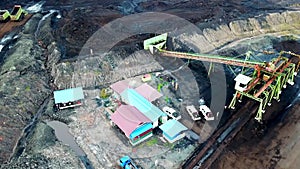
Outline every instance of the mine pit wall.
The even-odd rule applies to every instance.
[[[269,34],[284,35],[293,35],[291,34],[300,35],[300,11],[287,11],[280,13],[274,13],[266,14],[266,16],[260,16],[252,18],[245,20],[239,20],[233,21],[228,24],[219,25],[215,28],[206,28],[202,30],[202,34],[186,34],[184,33],[177,38],[188,44],[194,44],[190,46],[195,46],[200,50],[193,49],[202,53],[208,53],[220,48],[232,42],[242,39],[263,35]]]

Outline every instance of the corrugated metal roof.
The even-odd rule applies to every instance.
[[[240,74],[236,76],[234,80],[238,82],[241,82],[243,84],[248,84],[250,80],[251,82],[252,78],[248,76],[241,74]]]
[[[163,96],[162,95],[161,93],[160,93],[152,87],[146,83],[145,83],[140,86],[134,89],[137,91],[137,92],[149,101],[151,102]]]
[[[169,120],[163,124],[159,127],[164,133],[173,138],[174,137],[180,133],[188,129],[188,128],[176,120],[172,119],[173,120]]]
[[[150,123],[145,123],[145,124],[139,127],[130,134],[130,138],[132,139],[136,137],[137,136],[138,136],[147,131],[153,128],[153,125]]]
[[[84,99],[84,95],[83,92],[82,87],[78,87],[76,88],[65,89],[63,90],[54,91],[54,96],[55,104],[60,103],[65,103],[79,100]]]
[[[153,122],[156,122],[161,116],[165,116],[167,115],[160,110],[160,109],[155,106],[150,102],[138,93],[133,89],[127,89],[121,93],[121,96],[124,102],[135,107],[147,117]]]
[[[128,105],[121,105],[111,116],[111,120],[123,131],[128,138],[129,138],[131,133],[135,130],[141,125],[145,123],[149,123],[152,121],[148,118],[142,113],[139,110],[132,106]]]
[[[123,81],[119,81],[109,86],[113,89],[113,90],[119,94],[120,94],[124,91],[129,88],[132,88],[129,81],[127,80],[121,80]]]

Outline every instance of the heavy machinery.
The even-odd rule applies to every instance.
[[[23,9],[22,9],[21,5],[15,5],[12,10],[10,14],[10,17],[12,21],[19,21],[23,19],[26,14],[27,16],[28,12]]]
[[[8,10],[0,10],[0,22],[4,22],[10,20],[10,14]]]
[[[22,9],[21,5],[15,5],[10,13],[8,10],[0,10],[0,22],[3,22],[11,20],[12,21],[21,21],[24,17],[25,16],[29,13],[23,9]]]
[[[252,73],[248,75],[242,73],[236,76],[235,80],[236,82],[235,89],[236,91],[232,100],[228,107],[234,109],[237,100],[241,101],[244,96],[259,102],[259,107],[255,119],[260,122],[262,122],[263,118],[262,116],[265,111],[266,105],[270,105],[272,98],[277,99],[275,100],[280,101],[279,97],[282,91],[282,88],[286,87],[287,83],[293,85],[294,83],[294,77],[297,73],[299,65],[299,59],[294,63],[287,57],[282,56],[287,55],[300,58],[300,55],[290,52],[283,51],[279,53],[279,57],[275,58],[268,62],[262,62],[250,60],[249,61],[247,56],[246,59],[234,58],[232,57],[215,55],[194,53],[186,53],[182,52],[170,51],[166,50],[167,33],[165,33],[146,40],[144,42],[144,49],[148,50],[152,53],[158,53],[162,56],[172,57],[205,61],[213,63],[218,63],[249,68],[252,69]]]
[[[138,169],[136,165],[133,163],[132,159],[128,156],[122,156],[124,157],[120,158],[120,165],[122,168],[123,169]]]

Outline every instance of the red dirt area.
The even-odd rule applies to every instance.
[[[0,23],[0,38],[3,38],[4,35],[16,28],[23,25],[30,19],[32,15],[30,14],[29,14],[25,16],[24,19],[18,22],[19,21],[9,21],[5,23]]]

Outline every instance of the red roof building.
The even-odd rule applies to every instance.
[[[124,91],[129,88],[132,88],[130,85],[128,80],[121,80],[123,81],[119,81],[109,86],[113,89],[113,90],[119,94],[120,94]]]
[[[134,89],[138,92],[136,93],[138,93],[149,101],[151,102],[163,96],[162,95],[162,94],[152,87],[146,83],[145,83],[140,86]]]
[[[127,105],[121,105],[111,116],[111,120],[122,130],[129,139],[131,144],[135,145],[139,143],[152,136],[152,128],[153,128],[151,120],[148,118],[146,116],[133,106]]]

